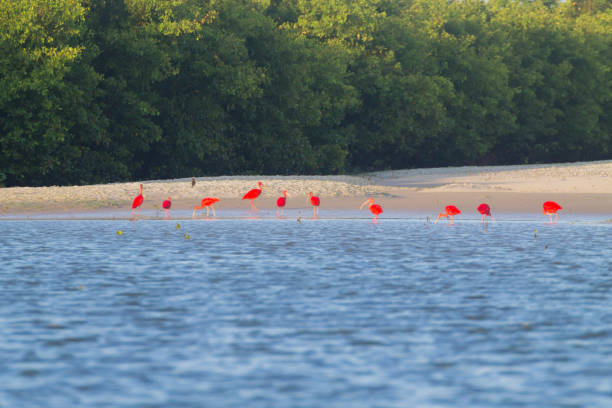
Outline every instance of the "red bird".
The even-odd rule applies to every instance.
[[[257,182],[259,188],[255,189],[252,189],[243,196],[242,200],[246,199],[250,200],[251,208],[251,210],[256,211],[258,211],[257,207],[254,205],[253,200],[257,198],[261,193],[263,189],[264,186],[263,186],[262,182],[258,181],[258,184]]]
[[[449,205],[445,207],[445,213],[440,213],[437,218],[435,222],[437,223],[440,218],[443,217],[450,217],[451,222],[449,223],[453,224],[453,216],[456,215],[460,214],[461,212],[458,208],[452,205]]]
[[[313,217],[318,217],[319,211],[320,201],[319,197],[315,196],[314,196],[312,192],[309,192],[309,199],[310,203],[313,207]]]
[[[478,212],[482,215],[482,219],[483,223],[484,223],[487,216],[491,217],[490,206],[484,202],[477,207]]]
[[[548,201],[543,203],[543,214],[545,215],[549,215],[551,223],[556,223],[558,216],[557,211],[563,209],[560,205],[555,202],[551,201]],[[555,215],[555,219],[554,222],[553,222],[552,217],[553,213]]]
[[[143,185],[141,183],[140,185],[140,191],[139,195],[134,198],[132,205],[132,216],[134,213],[134,211],[137,207],[138,209],[138,216],[140,212],[140,207],[142,204],[144,199],[142,193],[143,189]]]
[[[280,210],[280,216],[284,215],[283,214],[283,210],[286,204],[287,192],[286,190],[283,190],[282,195],[283,196],[278,198],[276,203],[277,205],[277,215],[278,217],[279,208]]]
[[[195,217],[197,209],[198,210],[200,210],[206,208],[206,215],[208,218],[209,214],[209,209],[211,209],[213,213],[213,215],[216,219],[216,214],[214,208],[214,203],[220,201],[218,198],[214,197],[207,197],[203,199],[202,198],[201,205],[199,206],[195,206],[193,212],[192,217]]]
[[[169,215],[169,211],[171,207],[171,199],[169,196],[168,199],[163,201],[162,206],[164,209],[164,218],[167,218]]]
[[[365,205],[368,205],[368,207],[371,212],[375,217],[372,220],[372,222],[378,222],[378,217],[382,212],[383,214],[383,210],[381,206],[377,204],[374,204],[374,198],[370,198],[364,202],[360,207],[360,211]]]

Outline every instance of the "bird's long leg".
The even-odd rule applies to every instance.
[[[213,205],[211,205],[211,209],[213,213],[213,217],[216,218],[216,215],[215,210]]]
[[[450,215],[450,224],[453,225],[453,215]]]
[[[556,223],[558,219],[558,213],[555,213],[555,219],[554,223]]]
[[[441,217],[447,217],[447,214],[443,213],[439,213],[439,214],[435,222],[433,223],[437,224],[437,223]]]
[[[257,207],[254,204],[253,200],[250,200],[251,204],[251,207],[252,211],[258,211]]]

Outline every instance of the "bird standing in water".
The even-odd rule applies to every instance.
[[[445,207],[445,213],[439,213],[439,214],[435,222],[436,224],[440,218],[445,217],[450,217],[450,224],[453,224],[453,217],[456,215],[460,214],[461,212],[457,207],[452,205],[449,205]]]
[[[166,201],[165,199],[162,203],[162,207],[164,210],[164,217],[166,220],[169,216],[169,214],[171,206],[171,199],[169,196]]]
[[[257,182],[259,188],[253,189],[252,189],[243,196],[242,200],[246,199],[250,200],[251,208],[252,211],[258,211],[257,207],[254,205],[253,200],[257,198],[262,192],[264,186],[262,182],[258,181],[258,184]]]
[[[313,216],[314,218],[318,218],[319,212],[320,201],[319,197],[315,196],[314,196],[312,192],[309,192],[309,201],[310,203],[313,207]]]
[[[283,215],[283,211],[286,204],[287,192],[286,190],[283,190],[282,195],[283,196],[278,198],[276,203],[277,205],[277,209],[276,214],[278,218],[279,215],[279,208],[280,210],[280,214],[281,218]]]
[[[213,217],[216,218],[216,215],[214,207],[214,203],[218,202],[220,198],[212,197],[206,197],[201,201],[201,205],[199,206],[195,206],[193,212],[192,217],[195,217],[197,209],[198,210],[200,210],[206,208],[206,215],[208,218],[209,214],[209,209],[211,209],[213,213]]]
[[[492,217],[491,215],[490,206],[484,202],[477,207],[478,212],[482,215],[482,222],[484,223],[487,216]]]
[[[142,193],[143,191],[143,186],[144,185],[140,184],[140,190],[139,195],[136,196],[133,201],[132,206],[132,215],[134,215],[134,210],[138,208],[138,215],[140,215],[140,207],[142,204],[144,200]]]
[[[383,210],[381,206],[377,204],[374,204],[374,198],[370,198],[364,202],[360,207],[360,210],[365,206],[367,205],[369,209],[374,216],[374,217],[371,222],[378,222],[378,216],[383,213]]]
[[[557,222],[558,216],[557,211],[563,209],[560,205],[553,201],[548,201],[543,203],[543,214],[545,215],[549,215],[551,223],[555,223]],[[552,217],[553,213],[555,215],[555,219],[554,222],[553,221]]]

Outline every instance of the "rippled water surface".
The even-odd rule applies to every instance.
[[[211,220],[171,221],[72,220],[0,222],[0,334],[0,407],[547,407],[612,407],[612,224],[548,224],[520,221],[491,223],[485,232],[478,222],[430,225],[418,220],[383,220],[376,226],[365,220]]]

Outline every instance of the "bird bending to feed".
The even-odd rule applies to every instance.
[[[209,214],[209,209],[211,209],[213,213],[213,217],[216,218],[216,215],[214,207],[214,203],[218,202],[220,198],[212,197],[207,197],[203,199],[202,198],[201,205],[199,206],[195,206],[193,212],[192,217],[195,217],[197,211],[205,208],[206,210],[206,215],[208,218]]]
[[[478,212],[482,215],[482,222],[484,223],[487,216],[491,217],[490,206],[484,202],[477,207]]]
[[[288,191],[284,190],[283,189],[282,196],[278,198],[276,203],[277,205],[277,212],[276,210],[277,216],[279,216],[279,208],[280,210],[280,216],[283,216],[283,211],[286,204],[287,192]]]
[[[252,189],[243,196],[242,200],[246,199],[250,200],[251,208],[251,210],[256,211],[258,211],[257,207],[254,205],[253,200],[257,198],[261,193],[263,189],[264,186],[262,182],[258,181],[258,184],[257,182],[259,188]]]
[[[142,204],[144,199],[142,193],[143,189],[143,185],[141,183],[140,185],[140,193],[134,199],[132,205],[132,215],[134,212],[134,210],[138,208],[138,215],[140,211],[140,207]]]
[[[555,223],[557,222],[558,216],[557,211],[563,209],[560,205],[553,201],[548,201],[543,203],[543,214],[545,215],[549,215],[551,223]],[[555,215],[555,219],[554,222],[553,221],[552,217],[553,213]]]
[[[164,218],[167,218],[169,215],[170,210],[171,206],[171,199],[169,196],[166,201],[165,199],[162,204],[162,206],[164,209]]]
[[[452,205],[449,205],[445,207],[445,213],[439,213],[439,214],[435,222],[436,224],[440,218],[443,217],[450,217],[450,224],[453,224],[453,217],[456,215],[461,213],[461,212],[457,207]]]
[[[369,209],[374,216],[374,217],[371,222],[376,222],[378,221],[378,217],[383,211],[382,207],[378,204],[374,204],[374,198],[370,198],[364,202],[360,207],[360,211],[363,207],[367,205]]]
[[[320,201],[319,197],[315,196],[314,196],[312,192],[309,192],[309,201],[310,203],[313,207],[313,217],[318,217],[319,211]]]

